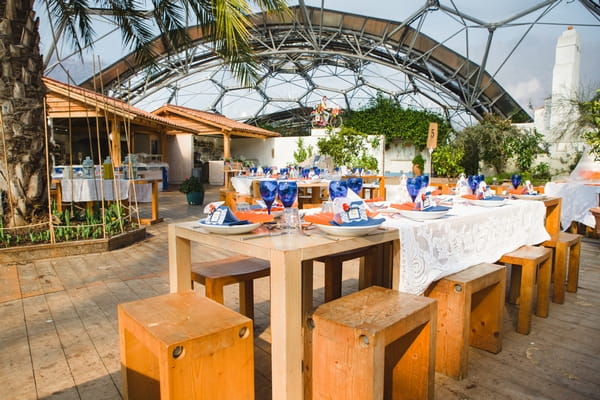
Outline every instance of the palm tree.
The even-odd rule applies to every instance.
[[[45,68],[39,48],[39,30],[33,7],[34,0],[5,0],[0,3],[0,57],[2,64],[0,71],[0,194],[1,204],[0,211],[7,226],[21,226],[48,215],[47,190],[46,146],[43,105],[45,90],[41,79]],[[255,75],[257,69],[248,40],[248,16],[251,12],[250,6],[255,5],[266,11],[284,12],[287,8],[285,0],[153,0],[154,9],[148,11],[138,7],[145,2],[129,0],[46,0],[54,22],[77,50],[92,46],[95,38],[92,14],[109,15],[120,29],[125,47],[133,48],[140,61],[151,64],[156,56],[150,44],[158,31],[167,46],[174,51],[181,51],[189,44],[189,38],[186,32],[189,15],[193,15],[199,24],[203,25],[212,39],[215,50],[231,67],[232,71],[244,82],[249,83]]]

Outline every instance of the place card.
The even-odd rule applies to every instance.
[[[211,213],[207,219],[207,223],[213,225],[222,225],[224,222],[228,212],[228,208],[224,207],[220,207],[218,208],[217,208]]]
[[[343,198],[336,198],[333,202],[334,221],[340,224],[362,221],[368,221],[366,206],[363,201],[353,201],[345,197]]]

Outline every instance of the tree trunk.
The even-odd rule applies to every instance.
[[[0,190],[2,194],[2,211],[5,224],[9,226],[21,226],[35,221],[37,217],[47,216],[49,212],[47,205],[48,179],[46,167],[43,104],[45,91],[42,83],[43,61],[39,49],[39,20],[34,20],[35,16],[32,8],[33,0],[8,0],[0,5],[0,59],[2,63],[0,69]]]

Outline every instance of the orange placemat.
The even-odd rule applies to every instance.
[[[528,192],[526,188],[519,189],[519,188],[517,189],[510,189],[509,192],[511,194],[521,195],[522,194],[527,194]]]
[[[462,195],[461,197],[466,199],[473,200],[477,200],[477,196],[473,194],[465,194],[467,195]]]
[[[267,222],[272,222],[274,219],[273,215],[266,212],[246,211],[236,211],[234,214],[238,219],[243,220],[247,220],[252,223]]]
[[[390,204],[391,209],[392,208],[395,208],[401,210],[414,210],[414,209],[416,205],[414,202],[404,202],[406,203],[396,204]]]
[[[333,213],[315,213],[317,214],[305,215],[303,218],[305,222],[308,222],[321,225],[331,225],[330,221],[333,220]]]

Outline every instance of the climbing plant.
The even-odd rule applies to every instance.
[[[429,111],[404,108],[396,99],[384,96],[381,92],[370,101],[365,108],[354,111],[348,111],[344,118],[344,126],[350,127],[358,131],[371,135],[384,135],[386,147],[393,143],[399,143],[407,145],[413,145],[419,150],[425,149],[427,141],[429,122],[438,122],[438,141],[443,142],[451,129],[447,121],[438,114]]]

